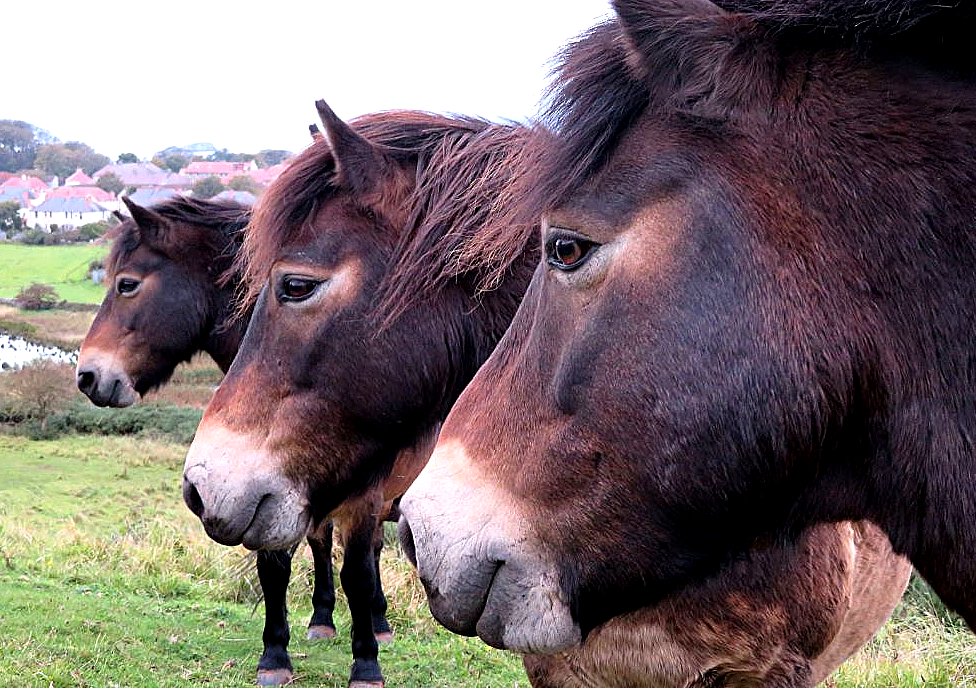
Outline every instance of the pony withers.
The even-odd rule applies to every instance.
[[[549,143],[540,147],[522,198],[544,212],[541,235],[544,255],[511,329],[451,411],[429,464],[401,502],[401,530],[413,544],[434,615],[454,630],[512,649],[568,647],[609,619],[686,589],[757,543],[791,536],[807,525],[840,519],[869,519],[880,526],[948,604],[976,623],[973,436],[976,431],[972,345],[976,338],[976,184],[976,84],[967,41],[976,21],[969,3],[784,0],[778,3],[616,0],[618,18],[596,27],[567,50],[551,98]]]
[[[132,219],[121,216],[107,263],[109,290],[79,352],[77,380],[79,388],[98,406],[123,407],[133,403],[143,394],[166,383],[178,365],[203,351],[226,373],[240,345],[250,312],[237,309],[235,295],[240,283],[233,266],[252,210],[248,207],[230,202],[217,202],[180,197],[146,209],[123,197]],[[290,637],[285,596],[291,570],[291,552],[284,550],[258,552],[257,570],[265,606],[264,649],[258,664],[258,683],[264,685],[285,684],[292,678],[292,667],[287,648]],[[327,520],[307,534],[315,568],[312,614],[308,630],[309,638],[328,638],[336,635],[333,617],[335,598],[332,559],[333,525]],[[386,601],[379,583],[373,602],[373,630],[384,641],[393,633],[385,617]]]
[[[350,512],[345,503],[353,496],[377,506],[399,495],[423,466],[443,417],[507,328],[538,261],[539,247],[531,222],[514,191],[526,169],[525,156],[535,145],[535,133],[526,128],[405,111],[367,115],[348,126],[319,102],[328,143],[316,144],[299,156],[265,196],[249,228],[242,255],[245,279],[256,306],[241,350],[206,413],[185,462],[184,497],[213,539],[258,549],[288,547],[316,517],[359,523],[367,534],[375,517],[371,512]],[[726,636],[689,635],[660,650],[674,661],[660,672],[650,657],[626,656],[609,675],[598,657],[614,641],[596,644],[572,658],[532,657],[525,660],[534,683],[636,678],[646,683],[714,673],[722,681],[793,678],[784,668],[798,663],[812,680],[822,678],[875,631],[898,600],[908,575],[908,564],[893,556],[882,534],[866,525],[841,524],[811,530],[790,543],[769,544],[748,563],[733,563],[720,575],[617,628],[651,637],[662,624],[716,629],[764,641],[731,647]],[[356,632],[361,613],[353,610],[353,684],[382,681],[374,644]],[[351,555],[349,546],[341,581],[368,586],[369,572],[357,568]],[[879,595],[870,584],[884,582]]]

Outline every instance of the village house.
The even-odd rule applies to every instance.
[[[56,226],[60,229],[78,227],[90,223],[107,220],[111,214],[111,210],[96,202],[82,196],[55,196],[47,198],[36,206],[26,209],[22,209],[19,213],[27,227],[39,227],[49,232]]]
[[[69,176],[64,181],[64,186],[82,186],[89,187],[95,185],[95,180],[88,176],[81,168],[77,168],[76,171]]]
[[[234,177],[247,175],[259,169],[254,160],[246,162],[198,161],[192,162],[180,171],[180,174],[189,177],[194,181],[211,176],[216,177],[225,185]]]
[[[11,177],[1,184],[0,188],[8,189],[12,188],[25,189],[33,196],[41,192],[45,192],[50,188],[48,184],[42,180],[36,177],[24,174]]]
[[[91,176],[96,182],[101,177],[109,173],[113,174],[120,179],[123,185],[128,188],[153,187],[161,187],[165,186],[176,187],[192,185],[192,180],[162,169],[150,162],[140,162],[136,163],[119,163],[106,165]]]

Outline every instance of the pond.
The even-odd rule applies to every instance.
[[[77,351],[70,352],[54,347],[38,345],[27,341],[22,338],[0,333],[0,370],[7,370],[21,367],[37,359],[44,359],[71,364],[75,364],[77,360]]]

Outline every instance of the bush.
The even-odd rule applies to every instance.
[[[218,194],[226,189],[217,176],[209,176],[201,179],[194,183],[192,188],[193,196],[200,199],[209,199]]]
[[[53,437],[73,432],[83,434],[114,436],[139,435],[161,438],[189,445],[202,417],[202,410],[170,405],[141,404],[119,409],[96,408],[86,401],[78,400],[62,411],[50,417],[45,431]],[[36,438],[36,430],[27,427],[27,434]]]
[[[91,241],[99,238],[105,234],[110,228],[108,221],[99,221],[92,223],[88,223],[79,227],[77,230],[80,241]]]
[[[27,365],[20,369],[3,374],[4,384],[0,393],[0,417],[8,421],[19,422],[32,421],[39,425],[41,430],[45,431],[52,415],[66,407],[74,395],[74,370],[72,366],[42,359]]]
[[[14,299],[17,306],[25,310],[41,310],[53,308],[61,301],[55,289],[49,285],[38,283],[32,283],[31,285],[20,290]]]
[[[35,227],[35,228],[26,230],[18,236],[19,241],[24,244],[31,245],[44,245],[54,241],[53,235],[40,229]]]

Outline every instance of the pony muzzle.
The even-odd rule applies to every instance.
[[[242,545],[253,550],[263,549],[272,550],[287,548],[305,536],[310,520],[310,510],[303,492],[280,472],[277,457],[262,450],[259,440],[204,421],[187,455],[183,477],[183,498],[187,506],[200,520],[210,538],[224,545]]]
[[[96,405],[102,407],[127,407],[137,402],[140,397],[124,367],[117,359],[102,352],[87,352],[83,350],[80,355],[76,371],[76,382],[79,390],[84,394]]]
[[[455,633],[478,636],[491,646],[523,653],[553,653],[578,645],[581,641],[580,627],[574,620],[555,565],[542,554],[518,508],[509,496],[479,478],[477,471],[471,467],[463,447],[455,442],[440,443],[427,466],[401,500],[399,534],[404,547],[412,556],[426,590],[432,615],[444,626]]]

